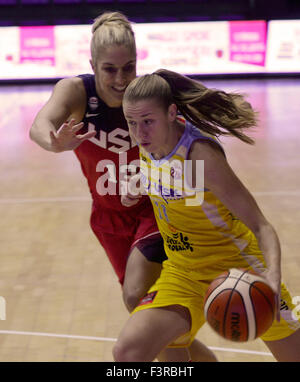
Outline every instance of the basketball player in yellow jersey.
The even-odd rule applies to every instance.
[[[123,109],[130,133],[140,148],[141,183],[151,199],[159,228],[163,236],[168,259],[164,262],[161,275],[134,311],[121,333],[113,352],[116,361],[153,361],[160,350],[168,346],[181,348],[187,361],[189,356],[187,348],[204,322],[203,298],[209,284],[218,274],[233,267],[251,268],[263,275],[281,300],[284,310],[279,311],[279,303],[273,326],[261,337],[278,361],[300,361],[300,323],[292,313],[294,308],[289,293],[281,282],[281,253],[279,239],[274,229],[263,215],[252,196],[233,172],[226,160],[225,154],[215,137],[222,134],[233,135],[247,143],[254,143],[243,131],[256,124],[256,114],[241,95],[208,89],[198,82],[170,71],[161,70],[155,73],[135,79],[126,89],[123,102]],[[135,202],[133,195],[123,197],[123,204],[128,205]],[[178,112],[184,116],[186,121],[178,120]]]

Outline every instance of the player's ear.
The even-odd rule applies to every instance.
[[[93,71],[95,74],[95,69],[92,59],[89,60],[89,61]]]
[[[178,108],[177,110],[177,105],[174,103],[170,105],[168,109],[168,114],[170,121],[170,122],[174,122],[176,120],[177,114]]]

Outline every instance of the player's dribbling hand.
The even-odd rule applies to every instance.
[[[59,128],[57,132],[50,131],[50,137],[53,151],[57,153],[59,152],[76,149],[84,140],[94,137],[97,131],[88,132],[84,134],[75,134],[84,126],[83,122],[76,124],[74,118],[68,122],[66,122]]]

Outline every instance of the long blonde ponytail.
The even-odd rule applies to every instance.
[[[136,101],[142,99],[155,99],[166,108],[173,102],[177,105],[179,112],[189,121],[194,125],[203,131],[217,137],[221,135],[232,135],[249,144],[253,144],[254,140],[245,134],[243,130],[253,127],[257,125],[257,114],[246,100],[243,95],[236,93],[227,93],[223,91],[208,88],[196,81],[172,71],[161,69],[152,74],[143,76],[136,79],[127,87],[124,97],[124,101]]]

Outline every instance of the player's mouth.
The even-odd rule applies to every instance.
[[[119,94],[124,94],[125,90],[126,90],[126,86],[122,86],[124,87],[112,87],[113,90]]]
[[[145,148],[149,147],[151,143],[145,142],[141,142],[140,145],[144,148]]]

